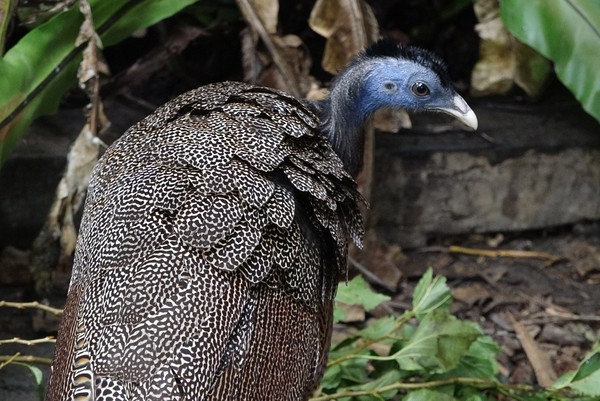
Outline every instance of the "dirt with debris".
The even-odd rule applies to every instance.
[[[548,374],[554,378],[576,367],[594,343],[600,340],[600,297],[597,292],[600,281],[600,223],[594,222],[542,231],[438,238],[433,240],[429,246],[403,253],[393,246],[387,250],[401,275],[399,279],[395,270],[374,268],[378,281],[387,287],[394,286],[398,280],[398,289],[388,305],[400,312],[409,307],[414,287],[427,268],[432,266],[435,273],[446,277],[454,298],[452,312],[462,319],[468,319],[479,323],[487,334],[494,338],[501,346],[500,373],[513,383],[541,384],[539,375]],[[527,349],[526,340],[534,340],[533,350]],[[540,353],[550,357],[547,362],[539,361]],[[526,330],[525,340],[519,331],[521,327]]]

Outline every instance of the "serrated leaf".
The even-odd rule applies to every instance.
[[[442,310],[435,310],[423,318],[413,336],[402,349],[393,355],[400,368],[404,370],[417,371],[426,371],[430,373],[443,373],[456,367],[461,359],[467,352],[473,343],[481,334],[480,328],[472,322],[461,321]]]
[[[365,390],[370,391],[378,389],[392,384],[396,382],[402,378],[402,375],[400,371],[396,369],[385,372],[383,375],[382,375],[376,379],[364,384],[360,386],[357,386],[353,389],[360,390]],[[385,399],[390,399],[396,395],[397,390],[391,390],[380,394]]]
[[[558,77],[580,102],[585,110],[600,121],[600,80],[596,79],[600,68],[600,2],[587,0],[501,0],[500,5],[501,17],[508,30],[517,38],[532,47],[555,63],[555,69]]]
[[[366,381],[366,368],[367,360],[363,359],[352,359],[341,365],[341,371],[340,375],[342,379],[346,380],[353,383],[362,383]]]
[[[557,389],[570,388],[580,393],[591,396],[600,396],[600,345],[596,345],[587,357],[583,360],[575,371],[565,373],[563,376],[559,377],[552,387],[552,388]]]
[[[416,314],[417,318],[420,320],[427,314],[437,309],[448,310],[450,304],[452,299],[450,290],[446,283],[445,277],[441,276],[433,277],[433,270],[429,267],[415,288],[413,296],[413,310]]]
[[[351,305],[361,305],[368,311],[373,309],[381,303],[390,299],[388,296],[373,291],[368,285],[362,276],[357,276],[347,283],[339,283],[337,294],[336,301]]]
[[[357,333],[359,337],[367,339],[376,340],[381,339],[387,335],[389,335],[396,325],[397,321],[393,316],[389,316],[377,319],[369,323],[367,327]]]
[[[464,356],[460,360],[457,366],[444,374],[436,375],[433,379],[438,380],[459,377],[469,377],[487,379],[494,379],[499,371],[498,364],[496,360],[496,356],[500,351],[500,347],[491,337],[482,335],[473,342]]]
[[[327,389],[335,389],[339,387],[342,379],[341,374],[341,365],[334,365],[327,368],[324,373],[321,383],[322,388]]]

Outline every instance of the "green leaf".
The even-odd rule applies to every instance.
[[[55,113],[63,93],[75,85],[77,68],[80,60],[82,47],[76,47],[75,42],[83,19],[77,3],[68,10],[58,14],[29,32],[0,59],[0,138],[0,165],[34,119],[42,115]],[[196,0],[114,0],[108,1],[90,0],[95,26],[105,47],[124,39],[136,30],[144,28],[172,15]]]
[[[36,383],[40,400],[44,399],[44,390],[42,382],[43,380],[43,374],[41,370],[36,366],[25,363],[19,362],[11,362],[15,365],[19,365],[27,368],[32,374]]]
[[[347,312],[343,309],[339,307],[336,306],[334,309],[333,316],[333,322],[336,323],[346,319],[347,315]]]
[[[408,393],[405,397],[402,398],[402,401],[458,401],[457,399],[451,396],[441,392],[433,390],[427,389],[420,389]]]
[[[473,343],[481,334],[481,329],[475,324],[471,322],[461,321],[442,310],[435,310],[423,318],[413,336],[400,351],[396,352],[393,356],[402,370],[425,371],[432,373],[443,373],[456,367],[461,359],[467,352]]]
[[[462,401],[494,401],[498,399],[489,397],[480,389],[468,386],[461,386],[456,392],[455,397]],[[532,399],[528,401],[533,401]]]
[[[390,370],[386,372],[376,379],[357,387],[357,389],[364,390],[375,390],[392,384],[396,382],[402,378],[402,374],[399,370],[395,369],[396,370]]]
[[[502,0],[500,3],[501,17],[508,30],[520,40],[532,47],[555,63],[555,69],[558,77],[580,102],[585,110],[600,121],[600,81],[597,77],[600,66],[600,1],[584,0]]]
[[[327,389],[335,389],[339,387],[342,379],[341,374],[341,365],[337,364],[339,365],[334,365],[327,368],[324,373],[321,383],[322,388]]]
[[[4,52],[4,48],[6,41],[6,37],[8,29],[15,6],[16,6],[17,0],[0,0],[0,57]]]
[[[347,283],[340,283],[337,292],[336,301],[351,305],[361,305],[368,311],[373,309],[381,303],[390,299],[388,296],[373,291],[367,284],[362,276],[357,276]]]
[[[375,320],[369,323],[367,327],[357,333],[358,336],[362,338],[374,340],[382,339],[386,336],[389,335],[396,326],[397,322],[396,318],[392,316],[387,316]]]
[[[587,357],[583,360],[575,371],[565,373],[564,375],[557,379],[552,388],[557,389],[570,388],[585,395],[594,396],[600,396],[600,344],[597,344]]]
[[[366,380],[366,368],[367,360],[356,359],[352,359],[341,365],[341,372],[340,374],[341,378],[352,383],[364,383]]]
[[[417,318],[420,320],[427,314],[438,309],[448,310],[450,304],[452,299],[451,293],[449,288],[446,284],[446,279],[442,276],[433,277],[433,272],[430,267],[425,273],[415,288],[413,296],[413,310],[416,314]]]
[[[460,360],[457,366],[449,371],[439,375],[435,375],[434,380],[440,380],[458,377],[467,377],[487,379],[495,379],[499,369],[496,359],[496,355],[500,352],[500,347],[491,337],[482,335],[473,342],[464,356]]]

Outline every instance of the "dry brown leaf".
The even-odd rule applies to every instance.
[[[87,115],[87,121],[72,146],[67,157],[67,167],[57,187],[54,201],[45,224],[33,245],[31,255],[31,269],[38,292],[45,293],[52,283],[51,276],[56,263],[60,264],[69,259],[75,249],[76,233],[73,217],[82,205],[93,167],[97,161],[101,142],[95,134],[108,127],[109,123],[104,113],[102,103],[99,97],[99,73],[109,70],[100,59],[98,49],[101,44],[98,36],[95,31],[90,7],[87,0],[80,0],[80,10],[84,18],[77,41],[77,46],[87,42],[78,72],[79,84],[87,93],[91,101]],[[57,241],[60,245],[59,254],[55,256]]]
[[[539,94],[551,70],[551,62],[545,58],[532,48],[513,37],[512,39],[516,60],[515,83],[521,88],[530,96],[535,96]]]
[[[549,357],[547,353],[540,349],[534,339],[525,328],[525,327],[516,320],[512,314],[508,313],[509,318],[520,342],[533,368],[539,385],[543,387],[548,387],[553,384],[557,377]]]
[[[258,11],[253,4],[247,0],[237,0],[238,7],[250,28],[242,33],[242,41],[243,63],[245,80],[252,83],[275,87],[286,91],[299,98],[304,96],[310,88],[311,79],[308,74],[311,62],[309,57],[300,38],[294,35],[288,35],[281,37],[269,32],[272,27],[265,25],[264,18],[271,18],[272,8],[264,12],[270,16],[260,16]],[[266,52],[258,47],[258,38],[266,48]]]
[[[517,40],[506,30],[500,18],[498,0],[474,0],[474,10],[479,22],[474,28],[481,38],[480,47],[480,57],[473,69],[471,79],[471,90],[473,94],[478,96],[494,94],[503,94],[507,92],[516,84],[524,90],[528,95],[533,96],[537,95],[541,89],[550,68],[549,62],[535,51]]]
[[[300,38],[295,35],[287,35],[282,37],[274,36],[270,38],[281,60],[285,63],[288,76],[287,80],[283,75],[280,68],[272,59],[271,55],[259,49],[251,31],[246,29],[242,34],[242,60],[244,72],[244,80],[254,84],[272,87],[293,93],[297,89],[300,97],[304,97],[310,90],[315,80],[309,74],[312,62],[309,54]]]
[[[474,10],[479,22],[474,28],[481,38],[480,47],[480,57],[473,69],[471,79],[471,89],[473,94],[478,95],[501,94],[505,93],[512,88],[516,65],[516,59],[512,50],[512,42],[509,34],[504,27],[500,18],[498,0],[474,0]]]
[[[23,4],[19,4],[20,12],[19,18],[23,19],[19,22],[28,28],[32,28],[47,20],[55,15],[65,11],[74,4],[77,0],[66,0],[62,1],[54,0],[35,2],[32,4],[26,4],[28,2],[18,2]]]
[[[377,21],[370,6],[362,0],[318,0],[312,10],[309,21],[310,27],[316,32],[328,39],[326,45],[322,62],[322,67],[327,71],[336,75],[349,61],[352,57],[369,44],[377,39],[379,32]]]
[[[490,294],[486,287],[480,283],[476,282],[454,288],[452,291],[453,298],[464,303],[469,306],[472,306],[478,302],[491,298]]]
[[[309,24],[314,31],[327,38],[323,58],[321,62],[323,69],[333,74],[337,74],[350,60],[356,54],[378,38],[379,32],[377,21],[370,6],[364,0],[317,0],[311,12]],[[372,125],[365,128],[364,157],[363,168],[357,180],[359,184],[359,189],[368,203],[370,198],[373,169],[373,135],[374,131]],[[367,216],[365,221],[366,231],[365,240],[366,246],[362,255],[355,247],[351,247],[349,253],[356,259],[360,261],[369,261],[369,265],[374,260],[370,252],[375,252],[376,247],[369,245],[377,242],[376,235],[374,231],[375,220],[371,219],[363,206],[363,215]]]
[[[260,20],[265,28],[266,32],[270,34],[275,34],[277,31],[278,22],[279,4],[279,0],[249,0],[253,7],[257,16]]]
[[[412,123],[408,114],[405,110],[399,109],[381,109],[375,112],[373,119],[373,126],[378,130],[386,132],[398,132],[402,128],[407,129],[412,127]]]
[[[345,312],[344,318],[340,321],[345,323],[356,322],[361,322],[365,320],[366,314],[364,307],[361,305],[350,305],[340,302],[336,302],[336,306]]]

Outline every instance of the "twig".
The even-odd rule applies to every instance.
[[[237,0],[236,2],[244,18],[251,27],[256,30],[262,41],[268,50],[276,66],[284,81],[288,86],[289,91],[295,98],[301,98],[302,94],[298,86],[293,74],[289,69],[288,64],[282,56],[273,42],[269,34],[266,30],[262,22],[255,11],[249,0]]]
[[[380,286],[384,288],[391,293],[395,292],[395,289],[386,284],[384,281],[355,259],[349,255],[348,259],[355,268],[364,276],[366,280],[372,283]]]
[[[457,253],[476,256],[483,256],[495,258],[499,257],[516,258],[522,258],[541,259],[550,261],[552,263],[567,258],[544,252],[515,250],[496,250],[472,248],[457,246],[453,246],[446,247],[429,247],[421,248],[418,252],[442,252]]]
[[[20,353],[16,353],[13,355],[6,358],[9,358],[5,360],[1,363],[0,364],[0,370],[4,367],[14,362],[20,355]],[[1,362],[2,358],[0,355],[0,360]]]
[[[543,387],[550,387],[558,377],[552,366],[551,361],[547,353],[543,352],[521,323],[520,324],[510,312],[507,312],[508,317],[516,333],[518,339],[521,344],[534,371],[538,383]]]
[[[524,324],[532,324],[565,321],[571,321],[596,322],[600,321],[600,316],[592,315],[578,315],[565,308],[548,301],[531,296],[523,291],[518,291],[518,295],[526,299],[530,302],[544,308],[544,311],[540,317],[534,316],[530,317],[526,320],[520,321]]]
[[[18,337],[15,337],[11,339],[0,339],[0,345],[7,344],[22,344],[30,346],[39,344],[50,343],[55,343],[56,339],[55,338],[51,336],[46,336],[48,337],[31,340],[28,340],[22,339]]]
[[[157,108],[157,105],[153,105],[141,99],[134,97],[129,93],[132,87],[138,87],[144,84],[148,80],[171,59],[175,55],[179,54],[187,48],[191,42],[202,35],[207,35],[204,29],[191,25],[184,25],[173,30],[163,42],[139,59],[123,73],[118,75],[107,85],[103,85],[102,93],[116,92],[125,96],[128,100],[132,100],[143,107],[153,111]]]
[[[0,362],[3,363],[0,367],[5,366],[4,363],[21,362],[26,363],[34,363],[50,365],[52,364],[52,359],[48,358],[39,357],[31,355],[24,355],[22,356],[18,353],[14,355],[0,355]]]
[[[528,258],[550,260],[554,262],[563,258],[549,253],[532,251],[510,250],[494,250],[469,248],[458,246],[450,246],[448,249],[450,253],[460,253],[469,255],[493,257]]]
[[[19,309],[23,309],[30,308],[39,309],[53,314],[57,316],[62,315],[63,311],[62,309],[56,308],[46,305],[40,303],[36,301],[30,302],[17,302],[1,301],[0,299],[0,307],[11,307]]]

